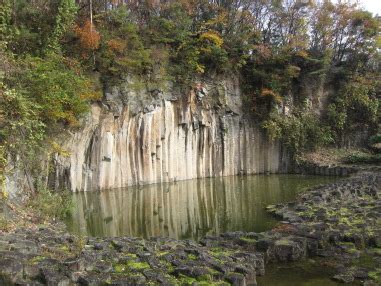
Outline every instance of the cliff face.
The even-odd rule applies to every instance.
[[[128,82],[122,87],[114,88],[106,94],[106,99],[103,105],[92,105],[91,114],[86,121],[83,128],[65,141],[64,146],[71,154],[67,157],[57,157],[56,185],[66,187],[74,191],[85,191],[124,187],[132,185],[156,183],[207,177],[260,173],[269,172],[273,173],[285,170],[286,159],[278,142],[269,142],[263,132],[251,120],[247,119],[242,109],[241,93],[235,81],[223,81],[218,83],[208,83],[184,94],[176,94],[173,89],[169,92],[143,90],[137,92],[129,88]]]

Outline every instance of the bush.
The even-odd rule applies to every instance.
[[[0,83],[0,180],[5,171],[5,167],[7,163],[6,157],[10,154],[17,153],[23,159],[33,152],[45,136],[45,125],[41,120],[37,114],[41,107],[24,94],[14,89],[10,89],[6,86]]]
[[[25,92],[30,101],[34,102],[39,105],[39,108],[35,108],[39,116],[44,123],[52,123],[59,122],[71,125],[76,125],[80,116],[89,110],[89,100],[96,100],[100,98],[100,94],[92,90],[92,82],[80,73],[80,68],[75,61],[71,61],[59,55],[51,54],[44,59],[36,57],[30,57],[26,59],[28,69],[22,78]]]
[[[132,21],[129,11],[123,6],[109,12],[107,20],[100,29],[102,36],[99,49],[97,53],[97,68],[101,73],[105,81],[115,80],[125,74],[131,73],[139,75],[144,75],[152,71],[153,60],[151,58],[151,50],[145,46],[142,36],[139,32],[139,28],[137,24]]]
[[[372,145],[376,144],[381,143],[381,134],[376,134],[378,135],[371,136],[369,139],[369,144]]]
[[[346,157],[343,161],[344,163],[355,164],[380,164],[381,162],[381,154],[373,154],[362,152],[356,152]]]
[[[299,155],[303,151],[309,151],[313,150],[319,146],[325,145],[331,143],[333,140],[331,134],[330,129],[321,125],[319,119],[313,114],[302,113],[298,115],[293,115],[285,117],[280,115],[272,116],[261,125],[267,131],[270,138],[272,139],[279,138],[288,148],[291,153],[295,156]]]
[[[379,110],[379,100],[375,95],[375,82],[364,77],[360,76],[355,76],[349,79],[350,82],[341,87],[338,92],[331,100],[331,102],[328,106],[327,119],[327,124],[329,124],[334,133],[336,143],[340,144],[344,137],[353,127],[366,129],[367,128],[377,125]]]
[[[37,214],[43,219],[63,219],[69,216],[71,211],[72,205],[71,197],[69,192],[63,192],[57,193],[45,188],[40,188],[37,192],[35,196],[30,199],[29,205],[33,210],[37,211]]]

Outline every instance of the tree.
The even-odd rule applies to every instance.
[[[58,8],[58,13],[55,20],[55,26],[51,36],[48,42],[47,48],[49,52],[54,52],[58,53],[61,52],[61,48],[60,41],[62,37],[71,27],[75,19],[75,15],[77,10],[74,0],[61,0],[60,4]]]
[[[96,31],[94,26],[91,20],[86,20],[86,21],[82,27],[78,26],[75,27],[75,31],[79,39],[80,46],[83,52],[82,55],[85,58],[89,56],[88,54],[90,51],[93,55],[94,61],[95,61],[94,55],[94,51],[99,47],[101,37],[99,33],[99,32]]]

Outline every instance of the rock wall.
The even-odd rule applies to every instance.
[[[70,153],[70,157],[57,157],[56,183],[60,186],[64,186],[74,191],[85,191],[125,187],[133,185],[175,181],[197,178],[271,172],[275,173],[286,169],[285,157],[278,142],[269,142],[261,130],[247,119],[242,111],[241,95],[234,83],[229,87],[225,82],[219,86],[208,85],[209,94],[201,100],[197,94],[197,90],[191,90],[188,94],[175,97],[171,93],[158,95],[151,100],[151,104],[143,106],[138,110],[129,100],[136,97],[127,92],[123,95],[118,91],[106,95],[105,105],[92,105],[91,115],[86,121],[83,128],[65,141],[64,146]]]

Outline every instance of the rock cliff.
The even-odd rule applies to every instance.
[[[243,111],[241,92],[237,81],[227,80],[205,82],[185,92],[177,91],[171,86],[165,92],[158,89],[140,88],[131,88],[133,81],[126,80],[123,86],[114,87],[105,93],[105,98],[102,104],[94,104],[91,108],[91,113],[81,129],[65,140],[64,147],[71,154],[66,157],[57,157],[56,184],[77,191],[84,191],[125,187],[130,185],[145,184],[209,177],[261,173],[275,173],[285,170],[287,161],[279,142],[269,142],[263,132]]]

